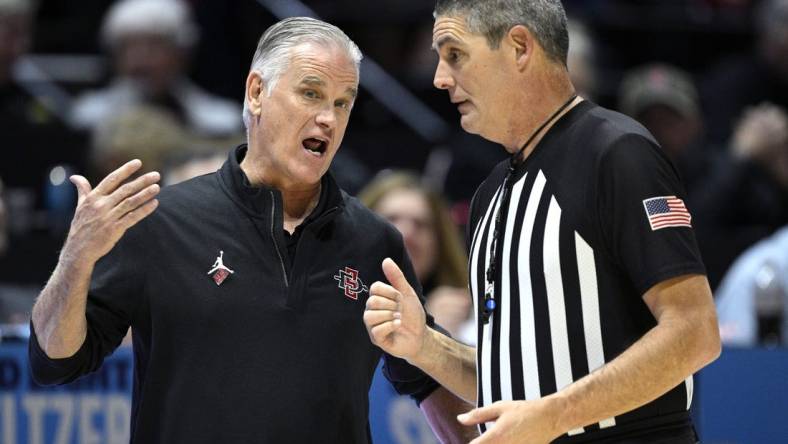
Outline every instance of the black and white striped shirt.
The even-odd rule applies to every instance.
[[[564,115],[548,132],[510,180],[509,198],[501,202],[501,189],[509,161],[501,163],[478,189],[471,208],[470,287],[476,302],[478,325],[477,351],[478,403],[481,407],[499,400],[535,399],[554,393],[615,358],[657,324],[641,297],[650,288],[661,281],[684,274],[705,273],[691,228],[681,223],[653,230],[643,200],[665,196],[681,199],[684,193],[676,172],[649,133],[632,119],[584,101]],[[557,442],[581,442],[674,426],[689,428],[688,410],[692,396],[692,377],[656,400],[629,413],[572,431]],[[496,215],[501,205],[500,237],[496,248],[494,290],[497,307],[486,324],[481,315]]]

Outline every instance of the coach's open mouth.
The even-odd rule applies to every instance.
[[[316,155],[321,155],[326,152],[327,145],[327,141],[321,139],[315,138],[308,138],[302,141],[303,147],[308,151]]]

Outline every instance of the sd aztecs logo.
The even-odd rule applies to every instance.
[[[359,272],[356,270],[346,266],[345,268],[339,270],[339,274],[334,276],[334,280],[339,281],[338,288],[345,290],[344,291],[344,296],[357,301],[359,293],[368,291],[368,288],[358,276]]]

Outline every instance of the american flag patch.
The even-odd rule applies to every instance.
[[[652,231],[669,227],[687,227],[691,228],[691,216],[684,204],[683,200],[673,196],[663,196],[642,200]]]

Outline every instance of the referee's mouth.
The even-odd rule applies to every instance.
[[[471,108],[472,104],[469,100],[461,100],[463,101],[454,102],[457,107],[458,111],[462,114],[468,113],[470,106]]]

